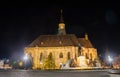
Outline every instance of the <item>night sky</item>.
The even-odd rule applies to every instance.
[[[91,4],[90,3],[87,8],[87,4],[82,6],[83,5],[77,5],[76,7],[72,7],[72,5],[68,4],[61,5],[57,4],[47,5],[47,8],[46,5],[32,4],[28,4],[20,5],[22,6],[15,4],[17,5],[4,5],[1,7],[0,8],[0,58],[9,58],[16,55],[20,56],[23,52],[23,48],[29,44],[40,35],[47,34],[57,34],[57,30],[59,21],[60,13],[60,9],[63,9],[63,16],[66,26],[66,32],[69,34],[74,34],[78,37],[84,37],[84,33],[88,33],[89,38],[91,41],[94,47],[97,48],[99,54],[104,54],[106,49],[106,48],[113,54],[120,54],[120,32],[119,28],[120,24],[120,12],[119,5],[115,4],[98,4],[100,5],[95,4],[98,6],[89,7],[89,5],[93,5]]]

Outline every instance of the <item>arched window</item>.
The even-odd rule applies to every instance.
[[[48,56],[49,59],[52,59],[52,53],[50,52]]]
[[[92,53],[90,53],[90,59],[92,59]]]
[[[40,53],[40,61],[42,61],[43,53]]]
[[[70,58],[70,52],[68,52],[67,57],[68,55],[68,61]]]
[[[59,55],[59,58],[63,58],[63,54],[62,51]]]
[[[86,55],[86,59],[88,59],[88,54],[86,52],[85,57]]]

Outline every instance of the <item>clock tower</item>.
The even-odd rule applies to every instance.
[[[59,21],[58,28],[59,26],[58,31],[58,35],[65,35],[66,34],[64,21],[63,19],[62,10],[61,11],[60,22]]]

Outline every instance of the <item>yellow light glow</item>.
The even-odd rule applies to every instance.
[[[19,66],[23,66],[23,62],[21,60],[19,63]]]

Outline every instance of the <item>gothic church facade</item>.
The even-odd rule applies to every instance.
[[[73,60],[75,65],[73,66],[76,67],[82,67],[82,65],[80,64],[82,60],[79,60],[78,56],[84,56],[85,60],[84,61],[83,67],[85,65],[87,67],[94,67],[94,64],[93,64],[95,61],[98,62],[100,61],[97,61],[98,59],[97,49],[93,47],[93,46],[89,39],[87,34],[85,34],[85,37],[81,38],[77,38],[75,34],[67,34],[65,30],[65,24],[63,20],[62,13],[61,14],[60,21],[58,25],[58,34],[54,35],[41,35],[37,38],[30,44],[26,47],[25,46],[24,53],[25,53],[29,54],[32,58],[33,65],[33,69],[46,69],[48,68],[44,68],[44,62],[48,57],[49,56],[51,55],[54,61],[55,67],[52,69],[60,69],[60,67],[62,64],[66,64],[69,61]]]

